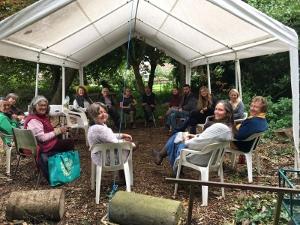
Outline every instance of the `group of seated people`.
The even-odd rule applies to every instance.
[[[132,94],[130,88],[125,88],[124,92],[120,98],[119,103],[115,98],[110,92],[108,87],[102,88],[100,97],[98,98],[98,102],[101,102],[105,104],[107,108],[109,116],[110,116],[114,124],[115,128],[118,128],[120,122],[120,118],[123,113],[129,115],[129,119],[130,127],[134,129],[136,128],[135,120],[136,112],[137,101]],[[154,94],[147,85],[145,88],[145,93],[142,97],[142,102],[141,104],[143,108],[146,122],[152,121],[153,112],[155,108],[156,103]],[[93,102],[89,96],[88,96],[86,88],[83,86],[79,86],[76,91],[76,95],[73,102],[73,109],[86,112],[86,110]]]
[[[180,130],[170,137],[162,150],[159,151],[153,150],[154,162],[159,166],[166,155],[174,169],[182,148],[189,148],[199,150],[208,144],[218,141],[228,141],[235,137],[235,141],[231,142],[231,147],[246,152],[250,150],[251,143],[242,141],[254,133],[266,131],[268,127],[265,116],[267,109],[267,103],[264,97],[258,96],[253,98],[250,107],[250,116],[237,126],[234,123],[234,119],[243,114],[244,105],[240,99],[237,90],[233,89],[229,92],[230,101],[220,101],[216,102],[209,93],[207,87],[201,87],[199,93],[201,100],[197,100],[192,94],[189,85],[184,85],[184,99],[177,100],[178,90],[173,90],[173,97],[167,115],[172,116],[185,115],[189,125],[201,122],[205,122],[207,116],[214,115],[205,124],[203,132],[196,135],[192,132],[179,141],[177,141]],[[61,139],[62,134],[68,132],[68,128],[63,126],[54,128],[50,121],[49,113],[50,109],[48,100],[43,96],[37,96],[32,99],[29,108],[29,114],[25,119],[23,113],[18,110],[15,106],[17,95],[10,95],[5,99],[0,101],[0,131],[8,134],[12,134],[12,128],[21,126],[21,120],[25,129],[31,129],[39,145],[37,161],[40,168],[44,176],[48,181],[48,157],[60,152],[67,151],[74,149],[74,141],[71,139]],[[101,102],[92,102],[87,95],[84,87],[80,86],[77,91],[77,95],[73,104],[74,108],[85,110],[94,123],[89,129],[88,134],[88,141],[90,146],[100,143],[116,143],[121,139],[128,141],[132,141],[132,136],[124,133],[114,133],[112,129],[107,126],[108,114],[113,113],[112,106],[114,100],[110,97],[108,88],[103,88],[102,93],[103,98]],[[149,117],[155,107],[155,97],[150,88],[146,87],[143,103],[149,102],[144,106],[145,112]],[[131,115],[132,108],[137,104],[131,94],[130,89],[126,89],[123,96],[120,106]],[[198,159],[192,159],[198,161],[205,162],[209,158],[209,154]],[[99,163],[98,156],[91,154],[92,159],[95,164]],[[195,105],[200,108],[195,112]],[[15,100],[8,100],[13,97]],[[171,117],[170,121],[175,120]]]
[[[234,124],[234,112],[232,102],[220,100],[214,108],[213,115],[204,125],[204,131],[199,134],[190,134],[183,136],[181,132],[177,132],[170,137],[164,147],[160,151],[156,150],[152,150],[155,164],[160,165],[165,157],[168,157],[170,164],[176,172],[177,163],[182,149],[187,148],[195,150],[200,150],[205,146],[217,142],[231,141],[230,143],[230,147],[237,150],[245,152],[249,152],[251,148],[253,141],[242,141],[244,140],[253,134],[263,132],[267,130],[268,126],[266,118],[267,106],[267,100],[261,96],[257,96],[252,99],[250,106],[250,116],[239,124]],[[205,155],[201,155],[201,158],[197,158],[198,156],[189,155],[191,162],[196,162],[199,166],[199,164],[203,165],[207,164],[211,153]],[[235,96],[230,99],[231,101],[237,97],[236,91],[230,93],[231,96],[235,92]],[[241,102],[234,101],[236,106],[237,107]],[[181,139],[178,138],[180,135]]]
[[[213,115],[214,111],[217,101],[209,92],[208,88],[204,86],[200,87],[198,99],[193,93],[192,94],[190,85],[186,84],[183,88],[183,96],[180,96],[177,88],[172,89],[172,95],[171,99],[169,103],[169,108],[166,114],[166,126],[171,133],[176,132],[190,128],[190,133],[195,134],[197,124],[203,124],[206,122],[206,118]],[[235,89],[231,89],[229,93],[229,102],[233,109],[233,119],[235,120],[240,119],[244,117],[244,105],[242,101],[239,97],[239,92]],[[178,123],[178,119],[181,119],[182,123]]]

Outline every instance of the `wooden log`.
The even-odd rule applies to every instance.
[[[183,216],[183,206],[181,202],[173,200],[166,199],[139,194],[131,192],[118,191],[112,199],[109,204],[109,221],[119,224],[126,225],[158,225],[176,225]]]
[[[9,197],[6,209],[6,217],[9,222],[16,219],[33,220],[50,220],[59,221],[63,217],[65,208],[65,197],[64,190],[60,189],[48,189],[50,190],[22,191],[12,192]]]

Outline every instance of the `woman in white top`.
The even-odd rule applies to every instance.
[[[98,102],[91,104],[87,110],[88,114],[89,114],[90,118],[94,120],[95,124],[90,127],[88,131],[88,142],[91,147],[95,144],[108,143],[117,143],[121,141],[122,140],[128,141],[132,141],[132,139],[131,135],[123,133],[114,133],[111,128],[109,128],[106,124],[108,117],[107,108],[105,104]],[[98,165],[100,161],[99,159],[100,155],[92,152],[91,157],[93,161],[96,165]]]
[[[206,124],[205,129],[202,133],[197,135],[189,134],[183,137],[182,132],[179,132],[170,137],[163,149],[160,151],[153,151],[154,161],[159,166],[167,155],[171,165],[174,169],[176,166],[176,161],[179,157],[180,153],[183,148],[187,148],[195,150],[200,150],[207,145],[213,143],[217,142],[221,142],[231,140],[232,136],[232,128],[233,120],[232,107],[228,102],[224,101],[219,101],[216,106],[214,112],[214,119]],[[196,160],[202,163],[208,159],[209,159],[210,153],[201,156],[201,159],[196,159],[193,157],[192,161]],[[178,137],[182,137],[181,141],[178,141]]]

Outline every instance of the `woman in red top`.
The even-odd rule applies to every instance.
[[[31,102],[29,109],[29,114],[25,120],[24,127],[31,130],[36,138],[39,146],[39,149],[37,157],[38,164],[44,175],[47,181],[49,177],[48,168],[48,157],[53,155],[59,152],[69,151],[74,149],[74,144],[73,140],[67,139],[59,139],[58,136],[67,132],[67,128],[63,127],[53,128],[49,118],[49,114],[50,108],[48,104],[48,100],[43,96],[36,96]]]

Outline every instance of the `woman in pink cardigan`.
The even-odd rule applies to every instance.
[[[38,164],[44,175],[47,181],[49,177],[48,166],[48,157],[53,155],[59,152],[63,152],[75,149],[73,140],[69,139],[59,139],[58,136],[67,132],[67,128],[63,127],[53,128],[49,118],[49,114],[50,108],[48,104],[48,100],[43,96],[36,96],[31,102],[29,109],[29,114],[26,118],[24,125],[25,128],[31,130],[36,138],[39,146],[37,157]]]

